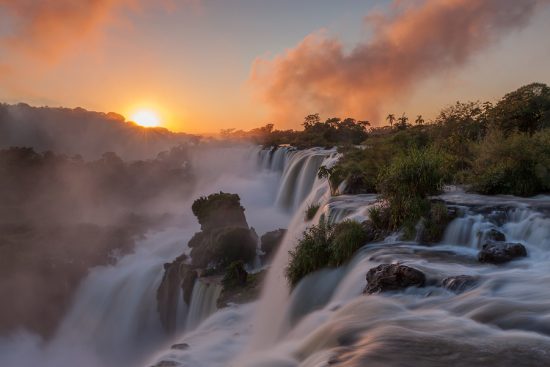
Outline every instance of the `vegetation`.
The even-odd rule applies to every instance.
[[[227,210],[238,212],[244,211],[244,208],[240,204],[240,198],[238,194],[232,194],[221,192],[209,195],[205,197],[201,197],[195,200],[192,205],[192,212],[197,218],[200,224],[203,225],[212,221],[214,216],[218,213],[223,213]]]
[[[379,193],[381,198],[380,204],[370,209],[368,226],[374,234],[402,230],[405,238],[412,238],[416,235],[418,222],[422,224],[421,241],[438,242],[452,217],[444,203],[430,201],[430,196],[438,194],[445,183],[465,184],[470,190],[488,195],[505,194],[528,196],[550,192],[550,87],[535,82],[506,95],[496,104],[476,102],[457,103],[443,109],[435,119],[428,123],[419,115],[412,125],[406,115],[389,114],[386,119],[390,126],[371,129],[361,147],[340,144],[339,149],[343,156],[335,166],[329,168],[322,166],[317,176],[327,179],[333,195],[339,194],[336,188],[346,181],[344,194]],[[286,273],[290,283],[294,286],[304,276],[323,267],[338,266],[346,262],[368,238],[362,225],[355,223],[341,223],[340,231],[323,222],[307,230],[291,254]]]
[[[303,131],[285,130],[274,130],[274,124],[269,124],[264,126],[247,132],[232,129],[222,130],[221,135],[226,138],[252,140],[257,143],[266,147],[287,144],[295,146],[301,149],[313,147],[325,147],[329,148],[344,145],[354,145],[361,144],[367,137],[367,128],[371,124],[367,121],[359,121],[352,118],[347,118],[343,119],[335,117],[322,121],[319,114],[307,115],[302,123]]]
[[[79,283],[91,267],[113,263],[118,255],[131,251],[136,241],[148,231],[161,228],[170,218],[169,205],[186,199],[194,184],[191,166],[183,166],[189,160],[186,148],[180,147],[159,155],[155,159],[131,162],[124,161],[114,153],[106,153],[99,159],[87,162],[80,156],[71,157],[50,152],[39,153],[30,148],[14,147],[0,151],[0,297],[3,301],[0,307],[0,330],[7,332],[22,327],[47,336],[54,331],[58,322],[66,310]]]
[[[290,260],[285,272],[289,282],[293,287],[305,276],[311,273],[326,267],[333,267],[340,266],[350,260],[356,250],[365,244],[367,238],[364,230],[359,223],[352,221],[345,221],[335,225],[330,225],[322,218],[318,225],[311,226],[304,232],[295,249],[289,252]]]
[[[245,264],[241,261],[235,261],[230,264],[226,269],[224,276],[222,280],[222,284],[225,289],[229,289],[242,286],[246,284],[247,282],[248,273],[245,269]]]
[[[317,204],[309,204],[305,212],[305,219],[306,221],[310,221],[314,218],[318,211],[320,207],[320,204],[316,203]]]

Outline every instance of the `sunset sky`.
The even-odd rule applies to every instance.
[[[100,111],[116,111],[128,117],[141,107],[158,111],[163,125],[173,130],[196,133],[213,132],[228,128],[248,129],[270,122],[281,128],[298,128],[302,117],[308,113],[320,112],[324,116],[349,116],[381,123],[386,113],[433,116],[440,107],[458,100],[493,100],[524,84],[535,81],[550,83],[550,5],[544,0],[196,0],[0,0],[0,101],[9,103],[24,102],[34,105],[77,107]]]

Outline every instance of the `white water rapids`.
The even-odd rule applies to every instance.
[[[306,227],[324,215],[334,222],[349,218],[364,220],[377,197],[370,195],[329,197],[328,185],[315,177],[320,164],[332,164],[337,158],[336,152],[323,150],[297,151],[286,148],[270,152],[247,148],[219,148],[198,153],[193,167],[201,167],[198,175],[203,183],[192,197],[217,191],[236,192],[241,196],[248,222],[259,234],[282,227],[289,230],[270,268],[260,300],[249,305],[232,306],[212,313],[217,291],[196,283],[190,307],[181,304],[178,315],[181,325],[176,336],[169,338],[162,332],[156,311],[155,293],[162,276],[162,264],[178,256],[198,227],[189,211],[190,203],[184,203],[187,221],[176,228],[152,235],[140,243],[134,253],[121,258],[115,266],[94,268],[81,285],[71,309],[53,340],[46,343],[23,333],[0,340],[0,365],[5,367],[124,366],[151,366],[164,361],[164,366],[209,367],[228,366],[240,367],[403,366],[475,366],[523,366],[550,365],[550,197],[520,199],[509,197],[486,197],[455,191],[441,196],[465,214],[450,223],[441,244],[430,246],[387,239],[384,243],[370,244],[361,249],[349,264],[337,269],[328,269],[306,276],[290,294],[284,274],[289,252]],[[427,287],[367,296],[362,294],[367,271],[380,264],[398,262],[423,271],[428,278]],[[520,242],[527,247],[529,257],[498,266],[478,263],[476,257],[481,240],[490,228],[501,231],[509,242]],[[444,277],[469,274],[478,278],[476,286],[459,295],[437,285]],[[303,221],[306,205],[320,203],[321,208],[312,222]],[[169,348],[175,343],[186,343],[189,347],[182,350]]]

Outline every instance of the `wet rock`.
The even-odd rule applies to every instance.
[[[482,263],[500,264],[508,262],[518,258],[525,257],[527,256],[527,252],[525,246],[519,243],[510,243],[492,242],[488,242],[483,245],[481,250],[478,255],[478,261]]]
[[[453,292],[458,293],[464,292],[466,290],[474,287],[478,283],[478,278],[473,276],[463,275],[455,276],[446,278],[443,280],[441,285],[446,289]]]
[[[189,344],[185,343],[178,343],[180,344],[175,344],[171,346],[171,349],[180,350],[186,350],[190,348]]]
[[[381,292],[399,290],[413,286],[420,287],[424,286],[426,279],[424,273],[416,269],[407,266],[396,264],[382,264],[377,267],[369,270],[366,276],[367,285],[363,293],[371,294]]]
[[[486,239],[490,241],[500,242],[504,242],[506,239],[505,234],[495,229],[490,229],[486,234]]]
[[[261,236],[261,250],[265,253],[262,257],[262,261],[268,261],[272,258],[280,244],[283,238],[286,233],[286,229],[278,229],[274,231],[268,232]]]

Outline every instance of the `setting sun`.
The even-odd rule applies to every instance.
[[[161,122],[159,116],[155,111],[148,109],[140,109],[131,115],[130,120],[134,122],[139,125],[146,127],[154,127],[159,126]]]

